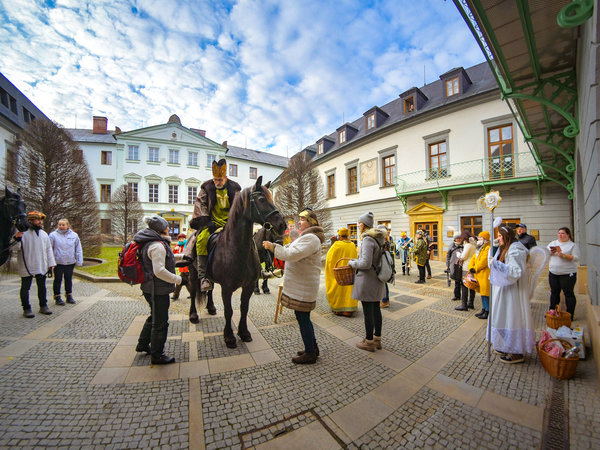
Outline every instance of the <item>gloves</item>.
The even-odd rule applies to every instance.
[[[208,229],[211,234],[215,232],[218,228],[218,227],[215,223],[211,221],[207,226]]]
[[[472,268],[468,271],[470,271],[470,273],[475,274],[475,270],[476,269]]]

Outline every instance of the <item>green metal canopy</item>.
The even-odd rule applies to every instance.
[[[573,198],[575,164],[574,160],[575,138],[580,131],[577,116],[577,87],[576,80],[577,26],[592,16],[594,0],[529,0],[453,0],[481,48],[498,82],[502,98],[507,101],[528,143],[543,177],[562,185],[569,193],[569,198]]]

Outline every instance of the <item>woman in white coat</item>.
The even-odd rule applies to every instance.
[[[262,245],[266,249],[274,253],[274,257],[286,262],[285,266],[281,299],[282,305],[294,310],[299,326],[305,350],[298,351],[297,355],[291,359],[294,364],[315,364],[319,355],[319,350],[316,340],[313,325],[310,318],[310,313],[315,307],[320,282],[321,260],[321,245],[325,239],[323,229],[319,224],[316,214],[312,210],[306,209],[299,214],[297,227],[301,234],[298,238],[285,247],[268,241],[263,241]]]
[[[501,355],[501,361],[505,363],[520,363],[524,361],[524,353],[531,353],[535,345],[535,327],[533,323],[529,301],[526,271],[526,264],[528,251],[524,245],[517,241],[514,230],[503,226],[498,229],[497,236],[499,247],[494,256],[489,259],[491,290],[492,288],[491,321],[487,322],[491,330],[491,342],[495,351]]]

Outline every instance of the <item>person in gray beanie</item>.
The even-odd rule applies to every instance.
[[[363,224],[369,229],[373,228],[374,220],[374,216],[372,212],[368,212],[363,214],[358,218],[358,222]]]
[[[170,294],[175,290],[175,286],[182,283],[181,277],[175,273],[175,257],[170,247],[171,239],[169,235],[169,227],[167,221],[159,216],[143,218],[148,227],[134,235],[134,241],[141,246],[142,264],[145,273],[153,275],[148,280],[141,283],[141,290],[150,307],[151,312],[145,323],[139,336],[136,351],[150,354],[152,364],[167,364],[176,362],[174,358],[164,354],[164,346],[167,338],[168,328],[168,311],[170,304]]]

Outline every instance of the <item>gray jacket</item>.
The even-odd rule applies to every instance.
[[[352,291],[351,298],[366,302],[379,302],[385,297],[385,283],[379,280],[376,272],[374,268],[379,265],[381,257],[381,251],[380,246],[383,246],[386,240],[384,231],[376,229],[371,229],[363,234],[362,244],[359,251],[358,259],[349,261],[349,265],[356,270],[354,286]]]

